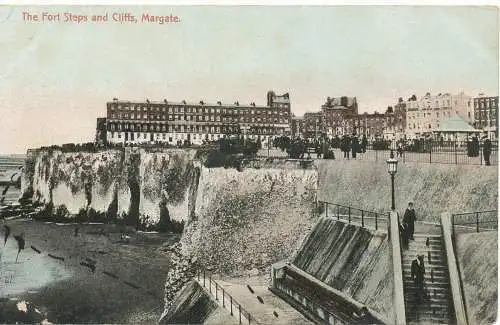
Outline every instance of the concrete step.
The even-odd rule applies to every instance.
[[[431,269],[434,274],[440,273],[444,275],[448,275],[448,269],[446,265],[440,264],[432,264],[430,265],[425,265],[425,273],[431,273]],[[403,273],[408,272],[408,274],[411,274],[411,265],[409,264],[404,264],[403,267]]]
[[[449,317],[424,317],[426,318],[421,318],[417,320],[416,318],[407,318],[407,324],[410,325],[414,324],[417,325],[429,324],[436,325],[448,325],[453,323],[454,322],[450,320],[451,318]]]
[[[448,317],[446,316],[450,315],[448,308],[444,309],[440,307],[441,308],[437,308],[433,309],[425,305],[417,305],[413,306],[407,306],[410,308],[407,308],[406,314],[410,316],[415,316],[417,315],[422,316],[426,315],[431,316],[443,316]]]
[[[444,289],[448,290],[449,286],[449,284],[448,282],[444,283],[430,283],[429,281],[425,281],[425,288],[429,290],[440,290]],[[404,288],[410,290],[417,290],[419,289],[415,286],[413,281],[403,281],[404,285]]]
[[[446,277],[435,277],[437,276],[432,277],[429,275],[428,277],[427,274],[424,278],[424,282],[429,285],[433,284],[434,283],[438,283],[449,284],[448,278]],[[406,276],[408,277],[403,277],[403,281],[406,283],[414,282],[413,281],[410,276]]]
[[[426,255],[426,257],[424,263],[424,265],[426,268],[431,265],[445,265],[447,264],[447,260],[443,258],[436,256],[431,256],[430,260]],[[413,260],[414,259],[403,259],[402,261],[403,265],[410,265],[410,267]]]
[[[424,302],[420,302],[419,298],[413,297],[408,297],[404,299],[406,304],[416,305],[418,304],[422,306],[426,306],[426,308],[430,307],[431,308],[441,308],[446,307],[447,309],[450,305],[450,301],[449,301],[445,299],[437,298],[439,299],[427,298]]]
[[[429,309],[418,309],[420,308],[412,309],[410,308],[408,312],[406,312],[407,316],[413,317],[417,317],[421,318],[425,316],[431,317],[442,318],[448,318],[451,314],[447,311],[441,310],[437,310],[433,311]]]

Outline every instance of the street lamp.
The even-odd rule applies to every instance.
[[[397,172],[397,166],[398,160],[394,158],[394,153],[392,149],[391,150],[390,155],[390,159],[387,160],[387,166],[388,172],[391,176],[391,185],[392,203],[391,210],[395,212],[395,202],[394,183],[394,179],[395,175]]]

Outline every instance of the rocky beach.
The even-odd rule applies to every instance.
[[[69,323],[157,323],[163,309],[163,301],[165,277],[170,267],[170,253],[169,246],[178,240],[178,235],[147,233],[129,231],[129,243],[122,242],[120,238],[123,228],[111,225],[90,224],[86,225],[49,223],[27,220],[11,220],[6,223],[11,229],[11,234],[2,250],[1,273],[2,288],[0,292],[0,323],[32,322]],[[20,252],[18,261],[16,264],[17,243],[12,236],[23,233],[26,241],[25,249]],[[3,224],[1,233],[2,245],[5,234]],[[78,236],[74,235],[78,227]]]

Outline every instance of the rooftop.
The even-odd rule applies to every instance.
[[[442,121],[440,128],[437,130],[440,132],[480,132],[480,130],[478,130],[473,127],[465,120],[460,116],[459,115],[455,115],[455,116],[449,118]]]
[[[130,105],[130,104],[139,105],[168,105],[191,106],[198,106],[217,107],[236,108],[234,107],[249,108],[270,108],[267,106],[260,106],[253,103],[249,104],[240,104],[238,101],[232,104],[228,104],[220,102],[214,103],[208,103],[203,101],[195,102],[189,102],[185,101],[177,102],[164,100],[162,101],[153,101],[149,100],[141,101],[130,101],[114,99],[107,103],[125,104]]]

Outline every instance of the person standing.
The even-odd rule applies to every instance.
[[[366,153],[367,146],[368,142],[366,136],[367,135],[363,135],[361,143],[362,151],[362,153]]]
[[[485,134],[483,137],[483,154],[486,166],[489,166],[490,164],[491,146],[492,148],[491,142],[487,135]]]
[[[408,207],[405,212],[403,218],[403,223],[407,233],[408,238],[412,240],[414,240],[414,224],[416,220],[416,216],[415,211],[413,207],[413,203],[409,201]]]
[[[414,282],[415,288],[416,288],[418,297],[421,298],[425,295],[424,286],[425,267],[424,262],[424,255],[417,255],[416,259],[412,261],[411,268],[411,277]]]
[[[401,245],[403,248],[403,249],[407,250],[409,246],[409,243],[407,230],[405,225],[404,223],[399,225],[400,236],[401,240]]]
[[[356,159],[356,156],[359,150],[359,143],[358,139],[356,135],[356,132],[354,132],[352,137],[351,144],[352,154],[352,158]]]

